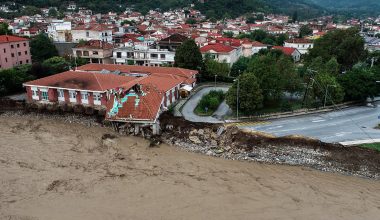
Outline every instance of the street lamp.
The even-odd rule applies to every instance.
[[[217,75],[215,73],[215,84],[214,88],[216,89],[216,87]]]
[[[327,100],[328,88],[331,87],[336,87],[336,85],[327,85],[326,88],[325,96],[324,105],[325,108]]]
[[[240,83],[239,78],[236,78],[234,81],[234,82],[237,81],[237,96],[236,111],[236,119],[239,120],[239,91]]]

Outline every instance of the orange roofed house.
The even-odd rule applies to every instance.
[[[135,129],[144,126],[150,126],[156,135],[159,131],[159,126],[158,117],[180,98],[180,89],[188,90],[195,86],[197,71],[179,68],[161,67],[130,66],[113,64],[88,64],[80,67],[74,71],[72,70],[32,81],[24,83],[27,93],[28,101],[48,105],[54,104],[75,106],[80,105],[97,109],[102,109],[106,111],[105,120],[129,123],[135,125]]]

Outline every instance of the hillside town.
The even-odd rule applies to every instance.
[[[292,22],[289,16],[270,14],[251,14],[255,21],[250,23],[247,17],[239,17],[235,19],[226,19],[218,21],[210,21],[198,11],[191,8],[192,7],[164,12],[151,10],[145,15],[128,8],[121,14],[110,12],[106,14],[94,14],[91,10],[77,7],[74,2],[68,6],[66,11],[58,18],[52,17],[50,12],[58,10],[54,8],[41,8],[41,14],[30,16],[17,17],[12,20],[0,19],[0,23],[6,23],[12,34],[21,37],[31,38],[41,33],[47,34],[57,47],[61,56],[69,56],[85,58],[89,63],[114,64],[124,64],[146,66],[170,66],[174,64],[175,49],[188,38],[192,38],[200,48],[203,55],[209,53],[219,62],[227,62],[230,66],[242,56],[248,57],[257,53],[262,49],[268,49],[272,48],[279,49],[293,58],[295,62],[299,62],[302,55],[306,54],[309,48],[313,48],[313,41],[319,38],[329,31],[337,29],[347,29],[351,27],[357,27],[367,31],[362,33],[366,43],[366,48],[371,51],[380,50],[380,40],[374,36],[380,36],[380,18],[369,18],[365,20],[351,19],[341,24],[334,23],[332,17],[323,17],[307,21]],[[238,37],[256,30],[261,30],[271,35],[277,36],[282,35],[287,35],[280,44],[263,39],[259,42],[246,38]],[[310,28],[304,37],[302,31],[304,26]],[[6,6],[2,6],[1,10],[7,12]]]

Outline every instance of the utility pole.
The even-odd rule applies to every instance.
[[[239,91],[240,87],[239,89],[240,85],[239,78],[237,78],[233,81],[237,81],[237,95],[236,110],[236,119],[239,120]]]
[[[216,91],[216,86],[217,76],[215,73],[215,84],[214,87]]]
[[[310,75],[309,80],[307,84],[303,99],[302,106],[303,108],[304,106],[304,105],[307,95],[310,83],[310,82],[314,83],[314,78],[313,74],[317,72],[318,71],[308,69],[308,71]],[[313,84],[312,85],[313,87]]]
[[[328,90],[329,87],[336,87],[336,85],[327,85],[326,87],[325,96],[324,103],[324,107],[326,107],[327,98]]]

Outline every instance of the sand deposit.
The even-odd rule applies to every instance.
[[[151,148],[149,142],[141,138],[121,136],[108,128],[102,127],[94,120],[90,119],[67,118],[59,120],[41,116],[1,114],[0,122],[0,219],[128,219],[346,219],[377,219],[380,215],[380,181],[317,171],[309,168],[281,165],[273,165],[228,160],[191,153],[167,145]]]

